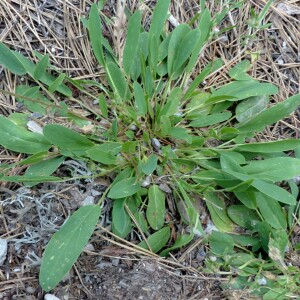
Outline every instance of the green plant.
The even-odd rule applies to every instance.
[[[278,270],[285,270],[284,253],[289,240],[287,230],[293,227],[293,214],[297,214],[296,208],[297,188],[291,179],[299,174],[300,164],[299,154],[291,158],[286,152],[300,147],[300,141],[295,139],[282,140],[264,143],[250,142],[257,132],[291,114],[300,105],[300,96],[296,95],[274,105],[269,105],[269,97],[277,93],[277,88],[269,83],[260,83],[248,74],[252,64],[247,60],[242,61],[227,72],[233,81],[216,89],[204,92],[199,86],[207,76],[222,66],[220,58],[210,63],[191,81],[191,75],[197,62],[199,54],[209,39],[211,30],[216,21],[202,3],[197,26],[182,24],[170,32],[164,27],[168,14],[169,0],[159,0],[154,10],[149,32],[141,26],[141,14],[138,10],[129,19],[127,36],[122,57],[117,57],[109,44],[101,33],[100,5],[93,3],[88,20],[82,20],[88,30],[93,51],[97,60],[105,71],[107,83],[72,79],[49,64],[49,57],[36,54],[40,61],[36,64],[0,43],[0,63],[12,73],[31,76],[38,85],[32,87],[22,85],[18,87],[15,94],[6,91],[2,92],[14,95],[31,111],[62,116],[80,126],[93,124],[93,132],[84,135],[61,125],[51,124],[45,125],[42,133],[28,131],[26,127],[28,114],[11,114],[8,118],[0,116],[0,144],[7,149],[29,155],[16,164],[1,165],[0,179],[4,181],[19,182],[29,185],[52,181],[66,181],[73,178],[62,178],[52,175],[67,158],[86,161],[93,173],[92,178],[110,175],[113,181],[97,204],[82,207],[72,215],[50,241],[43,256],[40,274],[40,284],[45,291],[52,290],[73,265],[93,232],[100,216],[100,204],[107,197],[113,200],[112,219],[112,231],[124,239],[135,225],[146,239],[137,245],[166,257],[170,251],[188,244],[196,235],[206,236],[202,227],[197,199],[205,204],[215,225],[220,232],[214,232],[208,237],[212,252],[222,261],[221,266],[239,266],[239,273],[251,275],[252,261],[246,272],[244,267],[250,257],[257,270],[266,263],[259,253],[266,253]],[[174,242],[171,237],[166,195],[169,191],[185,229]],[[55,93],[60,93],[68,99],[79,103],[93,114],[94,118],[86,119],[73,112],[65,102],[56,101]],[[99,109],[91,109],[72,97],[71,84],[88,96],[99,101]],[[244,251],[239,264],[233,262],[235,246]],[[11,175],[12,170],[19,166],[28,166],[23,175]],[[91,95],[85,87],[92,85],[99,88],[99,96]],[[237,226],[245,229],[243,234],[234,234]],[[285,185],[277,184],[284,181]],[[213,267],[208,261],[208,267]]]

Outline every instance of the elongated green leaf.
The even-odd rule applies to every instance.
[[[27,183],[33,183],[52,182],[62,182],[65,180],[63,179],[58,177],[52,176],[43,176],[45,177],[25,175],[23,176],[6,176],[0,177],[1,179],[1,181],[9,182],[13,182],[20,183],[20,182]]]
[[[23,103],[28,110],[32,112],[38,112],[42,114],[52,113],[55,111],[55,107],[56,106],[52,105],[51,101],[46,98],[40,91],[40,87],[39,86],[31,87],[24,85],[18,85],[16,89],[16,94],[30,98],[32,100],[22,98],[20,97],[16,97],[17,101]]]
[[[135,177],[129,177],[131,178],[126,178],[121,180],[114,184],[108,194],[108,197],[112,199],[116,199],[123,198],[130,196],[134,194],[140,190],[140,186],[138,182],[137,184],[137,178]]]
[[[277,182],[293,178],[300,175],[300,159],[289,157],[279,157],[277,158],[273,158],[262,160],[256,161],[252,161],[247,165],[243,168],[248,174],[253,176],[256,178],[272,180],[272,181]]]
[[[251,76],[247,74],[247,72],[251,67],[250,61],[248,60],[243,60],[232,68],[230,69],[228,73],[230,77],[234,79],[239,81],[244,80],[251,80],[252,78]]]
[[[255,195],[256,191],[254,188],[250,188],[245,191],[241,192],[234,192],[235,195],[238,199],[241,202],[247,207],[251,209],[256,209],[257,207],[256,201],[256,197]]]
[[[162,228],[164,224],[165,220],[166,209],[165,206],[165,194],[161,191],[157,185],[153,185],[149,188],[148,195],[148,204],[146,212],[146,216],[150,226],[155,230],[158,230]]]
[[[49,84],[49,88],[48,88],[50,93],[52,93],[56,91],[63,82],[66,76],[64,73],[61,73],[53,82],[50,86]]]
[[[53,144],[57,146],[62,149],[71,150],[87,150],[93,147],[94,145],[95,144],[82,135],[72,130],[62,126],[50,124],[45,126],[43,131],[46,138]]]
[[[187,69],[188,72],[192,72],[197,61],[199,55],[202,49],[206,42],[208,42],[209,35],[212,25],[210,14],[210,11],[206,8],[201,14],[201,18],[198,27],[200,30],[200,36],[197,41],[196,45],[194,49],[188,64]]]
[[[147,160],[143,165],[142,168],[142,172],[147,175],[150,175],[156,170],[157,166],[158,159],[156,155],[155,154],[151,154]]]
[[[42,134],[30,132],[16,125],[8,119],[0,115],[0,145],[7,149],[21,153],[32,154],[48,150],[52,146],[49,142]]]
[[[47,66],[48,68],[49,60],[49,55],[47,54],[43,56],[43,57],[36,66],[33,72],[33,77],[37,80],[39,80],[46,72]]]
[[[134,82],[133,86],[134,90],[134,94],[135,102],[136,105],[138,110],[138,114],[142,116],[144,116],[147,112],[147,103],[145,97],[144,92],[141,86],[138,82]]]
[[[4,43],[0,42],[0,54],[1,52],[0,59],[0,64],[11,72],[17,75],[23,75],[27,73],[26,70],[23,65],[15,55],[14,52],[9,49]]]
[[[236,108],[236,118],[239,122],[243,122],[248,120],[252,118],[256,115],[260,113],[267,108],[267,106],[269,102],[269,97],[264,95],[260,96],[251,97],[239,103]]]
[[[283,140],[271,142],[264,142],[252,143],[241,145],[236,146],[235,149],[236,150],[244,152],[265,153],[273,153],[291,150],[293,150],[300,146],[300,140],[292,139],[285,139],[287,140]]]
[[[170,0],[158,0],[154,9],[151,23],[149,31],[149,36],[156,36],[157,41],[158,40],[163,30],[163,26],[166,20],[170,3]]]
[[[115,63],[109,62],[106,67],[107,74],[109,83],[114,91],[116,95],[119,100],[124,101],[129,100],[130,96],[129,89],[128,85],[121,70],[120,69]]]
[[[182,92],[181,88],[179,87],[175,87],[171,92],[167,100],[167,102],[162,108],[157,119],[160,120],[161,117],[168,117],[174,115],[178,110],[179,103]]]
[[[37,177],[40,176],[42,180],[44,176],[45,177],[46,177],[50,175],[54,172],[55,172],[65,159],[65,157],[61,156],[41,161],[33,165],[29,166],[24,175],[25,176],[35,176]],[[33,184],[29,184],[26,186],[33,186]]]
[[[274,228],[279,229],[286,229],[287,225],[286,218],[281,207],[277,201],[275,201],[271,198],[258,192],[257,194],[256,192],[257,204],[261,214],[264,218],[266,222]]]
[[[189,132],[186,128],[178,127],[174,127],[169,131],[168,135],[176,139],[184,140],[185,141],[190,144],[191,144],[193,139],[192,137],[193,136],[188,133]]]
[[[220,68],[223,64],[223,63],[222,59],[216,59],[216,60],[206,65],[201,72],[194,80],[189,86],[184,97],[185,100],[189,99],[194,91],[206,77],[206,76]]]
[[[255,80],[251,80],[247,81],[240,81],[232,82],[223,86],[212,94],[213,97],[218,96],[224,95],[236,97],[237,100],[242,100],[253,96],[272,95],[277,93],[278,92],[278,88],[272,84],[268,83],[261,83]]]
[[[211,215],[212,220],[214,224],[219,230],[227,232],[231,232],[233,229],[233,224],[231,220],[229,219],[224,201],[218,197],[212,192],[205,192],[204,195],[206,200],[206,204],[208,208]]]
[[[35,68],[35,64],[19,52],[14,52],[14,54],[22,64],[26,71],[30,76],[34,78],[34,74],[33,73]],[[54,83],[57,78],[54,76],[46,72],[39,79],[41,82],[48,86],[50,86]],[[64,84],[60,84],[62,85],[58,86],[57,91],[64,95],[68,97],[72,97],[72,91]]]
[[[175,60],[176,55],[178,50],[178,48],[181,42],[188,33],[190,30],[189,26],[186,24],[180,24],[180,25],[176,27],[172,33],[169,44],[168,49],[168,58],[167,56],[168,72],[170,77],[173,73],[173,68]]]
[[[289,98],[282,102],[275,105],[270,108],[263,111],[252,118],[246,121],[236,125],[235,127],[239,129],[240,132],[244,133],[263,130],[266,126],[274,123],[286,117],[298,108],[300,104],[300,95],[296,95]]]
[[[277,201],[288,204],[293,205],[297,202],[296,201],[295,197],[284,189],[272,183],[269,183],[263,180],[259,179],[254,179],[250,184],[259,191],[263,193],[265,195],[270,197]],[[232,170],[228,168],[226,172],[235,177],[241,180],[246,181],[250,179],[253,179],[252,176],[237,172]]]
[[[103,149],[102,145],[97,145],[86,151],[87,156],[93,160],[101,163],[109,165],[111,164],[115,164],[116,160],[116,157],[107,151],[108,152],[101,150]]]
[[[144,233],[148,231],[149,227],[147,221],[143,212],[136,212],[134,215],[135,218],[139,226],[139,227]]]
[[[233,248],[234,250],[234,242],[233,238],[229,235],[221,232],[216,231],[212,231],[211,235],[209,237],[209,242],[211,251],[214,255],[221,256],[222,256],[234,253]]]
[[[115,234],[122,238],[124,238],[128,235],[131,230],[132,226],[131,225],[131,219],[124,207],[126,198],[121,198],[123,199],[118,199],[114,200],[114,202],[112,212],[112,229]]]
[[[105,66],[105,61],[103,51],[102,40],[103,38],[102,33],[102,29],[101,20],[99,16],[97,5],[95,2],[91,7],[89,17],[88,26],[91,43],[94,54],[96,58],[100,65]]]
[[[169,254],[170,251],[180,248],[188,244],[192,241],[194,237],[194,233],[190,233],[192,234],[183,234],[178,236],[176,240],[172,246],[164,250],[160,253],[160,256],[165,257]]]
[[[170,237],[170,229],[169,227],[165,227],[163,228],[151,235],[147,238],[147,241],[151,248],[152,252],[156,253],[160,251],[167,243]],[[149,249],[145,241],[142,241],[142,242],[138,244],[138,246],[147,250],[149,250]]]
[[[227,111],[226,111],[222,113],[211,114],[213,115],[208,115],[196,120],[192,121],[189,125],[192,127],[202,127],[209,126],[223,122],[227,120],[232,116],[231,112]]]
[[[177,73],[180,69],[186,62],[195,48],[195,47],[200,36],[200,30],[198,29],[193,29],[184,37],[178,47],[175,59],[173,63],[172,69],[174,73]],[[175,74],[178,75],[182,75],[180,74]]]
[[[140,11],[136,11],[130,18],[128,24],[127,36],[123,55],[123,67],[126,74],[129,75],[131,71],[133,64],[133,62],[136,58],[138,47],[139,36],[141,28],[141,15]]]
[[[152,75],[155,80],[156,77],[156,73],[158,61],[158,41],[156,37],[157,36],[149,35],[149,54],[148,59],[150,64],[150,68]]]
[[[252,229],[255,225],[257,223],[261,221],[261,220],[255,210],[252,210],[243,205],[232,205],[228,208],[227,212],[232,221],[236,223],[238,225],[244,228],[248,229]]]
[[[78,258],[84,247],[87,243],[94,230],[96,224],[97,224],[100,214],[100,207],[95,205],[88,205],[80,208],[69,218],[59,231],[54,234],[49,242],[43,255],[39,277],[41,287],[47,292],[54,288],[71,268]]]

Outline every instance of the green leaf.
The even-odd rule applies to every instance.
[[[242,100],[250,97],[255,96],[272,95],[277,93],[278,92],[278,88],[272,84],[268,83],[261,83],[255,80],[250,80],[248,81],[238,81],[227,84],[220,88],[216,91],[212,93],[213,98],[214,97],[224,95],[228,96],[232,96],[236,98],[234,101],[238,100]]]
[[[62,84],[66,76],[63,72],[62,74],[59,75],[51,85],[49,85],[49,89],[48,87],[50,93],[54,93]]]
[[[281,207],[279,203],[273,199],[263,194],[258,192],[256,195],[257,201],[257,205],[259,209],[261,214],[267,223],[273,227],[273,228],[280,229],[286,229],[287,225],[286,218]]]
[[[168,117],[174,115],[178,110],[179,103],[182,93],[182,91],[180,87],[177,87],[173,89],[172,90],[168,98],[167,97],[167,102],[162,108],[158,116],[158,120],[159,122],[162,117]]]
[[[29,166],[24,175],[25,176],[36,176],[36,177],[40,176],[41,179],[50,175],[54,172],[55,172],[65,159],[65,157],[61,156],[59,157],[52,158],[45,160],[41,161],[33,165]],[[33,184],[27,184],[27,186],[33,186]]]
[[[128,75],[132,72],[131,71],[133,65],[133,62],[136,58],[138,47],[139,34],[141,29],[141,15],[140,11],[136,11],[130,18],[128,24],[127,36],[123,55],[123,67],[126,74]]]
[[[148,195],[148,204],[146,212],[146,216],[150,226],[155,230],[158,230],[162,228],[164,224],[165,220],[166,209],[165,204],[165,194],[161,191],[157,185],[153,185],[149,188]]]
[[[232,221],[236,223],[238,225],[244,228],[248,229],[252,229],[253,227],[256,223],[261,221],[258,214],[254,210],[250,209],[243,205],[231,205],[227,210],[227,212]]]
[[[48,68],[49,60],[49,55],[47,54],[43,56],[43,57],[36,66],[33,72],[33,75],[34,79],[39,80],[46,72],[47,66]]]
[[[227,214],[227,212],[226,207],[224,201],[212,192],[205,192],[204,195],[206,200],[206,204],[211,215],[212,220],[214,224],[219,230],[227,232],[231,232],[233,229],[233,224]]]
[[[247,207],[250,209],[255,209],[257,208],[256,199],[256,195],[255,197],[256,190],[253,188],[249,188],[245,191],[241,192],[234,192],[235,195],[238,199],[241,202]]]
[[[93,160],[100,163],[109,165],[111,164],[115,164],[116,162],[116,157],[110,153],[100,150],[102,149],[101,145],[97,145],[86,151],[87,156]]]
[[[189,125],[192,127],[204,127],[209,126],[223,122],[228,120],[232,116],[231,112],[227,111],[223,112],[205,116],[199,119],[192,121]]]
[[[182,40],[178,46],[178,48],[176,51],[176,55],[173,64],[172,69],[175,74],[176,77],[182,74],[178,74],[178,73],[181,68],[186,62],[195,48],[195,45],[196,47],[195,41],[197,42],[199,40],[200,34],[200,30],[198,29],[194,29],[189,32],[186,35]]]
[[[220,68],[223,64],[223,63],[222,59],[217,59],[212,62],[208,63],[203,69],[201,72],[193,81],[189,86],[184,97],[185,100],[189,99],[192,95],[193,91],[199,86],[206,77],[206,76]]]
[[[114,91],[118,99],[122,101],[124,101],[129,100],[130,96],[129,89],[128,85],[122,72],[118,66],[114,63],[113,62],[109,62],[108,64],[107,62],[106,70],[108,78],[109,83],[111,87]]]
[[[251,175],[256,178],[261,179],[267,179],[276,182],[294,178],[294,177],[299,176],[300,172],[300,159],[289,157],[277,157],[263,160],[259,160],[248,162],[250,163],[242,168],[247,172],[247,174]]]
[[[157,40],[158,40],[163,30],[163,26],[166,20],[170,3],[170,0],[158,0],[154,9],[151,23],[149,31],[149,36],[155,36]]]
[[[16,94],[27,97],[33,99],[31,100],[25,99],[20,97],[16,97],[17,101],[23,103],[28,110],[32,112],[38,112],[44,115],[51,113],[55,111],[55,107],[50,100],[47,99],[40,91],[40,87],[38,86],[33,87],[29,87],[25,85],[18,85],[16,89]]]
[[[210,251],[211,249],[212,254],[219,256],[229,255],[234,253],[233,248],[234,250],[234,242],[233,238],[229,235],[221,232],[213,231],[209,237]]]
[[[185,141],[190,144],[192,143],[192,136],[188,134],[188,130],[184,128],[178,127],[172,127],[168,135],[176,139],[184,140]]]
[[[178,236],[176,240],[172,246],[162,251],[160,254],[161,257],[166,257],[169,253],[171,251],[182,247],[188,244],[193,240],[194,236],[194,234],[192,233],[190,234],[183,234]]]
[[[200,36],[198,39],[188,64],[187,69],[188,72],[192,72],[194,68],[197,61],[199,55],[202,49],[206,42],[208,42],[210,30],[211,30],[212,24],[210,14],[210,12],[206,7],[201,14],[201,18],[198,27],[200,31]]]
[[[270,108],[263,111],[252,118],[246,121],[236,125],[235,127],[239,129],[240,132],[244,133],[263,130],[266,126],[274,123],[286,117],[293,112],[299,107],[300,103],[300,95],[296,95],[286,99],[286,100],[275,105]]]
[[[53,176],[46,176],[42,177],[38,176],[33,176],[27,175],[25,176],[5,176],[1,177],[1,181],[9,182],[13,182],[20,183],[20,182],[27,183],[33,183],[52,182],[61,182],[65,181],[61,178]]]
[[[33,72],[35,68],[35,64],[19,52],[14,52],[15,55],[22,64],[26,71],[30,76],[34,78]],[[39,79],[41,82],[48,86],[50,86],[54,83],[57,78],[54,76],[46,72]],[[71,97],[72,95],[72,91],[65,84],[61,84],[57,89],[57,91],[67,97]]]
[[[52,146],[49,142],[42,134],[30,132],[16,125],[5,117],[0,115],[0,145],[7,149],[18,152],[23,153],[30,154],[34,154],[40,152],[46,151]]]
[[[114,184],[112,186],[108,194],[108,197],[112,199],[124,198],[135,194],[136,193],[140,190],[140,186],[138,182],[137,184],[137,178],[135,177],[129,177],[131,178],[126,178],[121,180]]]
[[[104,97],[103,93],[101,93],[98,98],[99,100],[99,107],[103,116],[106,118],[108,118],[108,109],[105,97]]]
[[[27,73],[27,72],[23,65],[15,55],[14,52],[9,49],[4,43],[0,42],[0,54],[1,52],[0,59],[0,64],[6,68],[11,72],[17,75],[23,75]]]
[[[46,138],[53,144],[57,146],[62,149],[71,150],[87,150],[93,147],[94,145],[95,144],[82,135],[72,130],[65,127],[58,125],[50,124],[45,126],[43,131]]]
[[[47,292],[53,289],[71,268],[78,258],[84,247],[87,243],[94,230],[96,224],[97,224],[100,214],[100,207],[95,205],[88,205],[80,208],[69,218],[59,231],[54,234],[49,242],[43,255],[39,277],[40,286]]]
[[[244,60],[242,61],[229,70],[228,75],[232,78],[239,81],[244,80],[251,80],[252,78],[251,76],[247,74],[247,71],[249,71],[251,67],[250,61],[248,60]]]
[[[102,29],[101,20],[99,16],[98,9],[97,5],[94,3],[91,7],[89,16],[88,25],[89,32],[91,43],[92,48],[95,56],[100,65],[105,66],[105,61],[103,51],[102,40],[103,38],[102,33]]]
[[[153,154],[151,154],[147,160],[143,165],[142,168],[142,172],[147,175],[150,175],[156,170],[158,159],[157,155]]]
[[[234,149],[240,151],[244,152],[265,153],[273,153],[286,151],[291,150],[293,150],[300,146],[300,140],[292,139],[285,139],[287,140],[282,140],[270,142],[261,142],[245,144],[236,146]]]
[[[151,235],[147,238],[147,242],[151,248],[152,252],[156,253],[160,251],[167,243],[170,237],[170,229],[169,227],[165,227],[163,228]],[[145,241],[142,241],[142,242],[138,244],[138,246],[147,250],[149,250],[149,249]]]
[[[142,231],[142,232],[146,233],[147,232],[149,227],[147,221],[143,212],[136,212],[134,215],[135,218],[139,226]]]
[[[143,116],[147,113],[147,104],[144,93],[143,89],[139,83],[138,82],[134,82],[133,84],[134,94],[135,103],[137,107],[137,111],[138,115]]]
[[[125,238],[130,232],[132,228],[131,223],[131,219],[124,207],[126,198],[121,198],[123,199],[118,199],[114,200],[112,212],[112,229],[115,234],[122,238]]]
[[[180,25],[176,27],[172,33],[169,44],[168,49],[167,63],[168,65],[168,73],[170,77],[174,72],[173,67],[175,62],[175,58],[178,50],[178,48],[185,36],[190,32],[190,27],[186,24],[180,24]]]
[[[239,122],[243,122],[248,120],[252,118],[256,115],[260,113],[267,108],[267,106],[269,102],[269,98],[267,96],[263,95],[261,96],[257,96],[251,97],[239,103],[236,108],[236,118]]]

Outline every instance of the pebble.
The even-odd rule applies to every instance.
[[[112,259],[112,265],[114,266],[118,266],[120,262],[120,259],[116,258]]]
[[[82,202],[82,206],[84,206],[94,204],[94,197],[92,196],[87,196]]]
[[[51,294],[47,294],[44,296],[44,300],[61,300],[61,299]]]
[[[0,238],[0,266],[3,265],[4,262],[6,258],[7,252],[7,240],[5,239]]]

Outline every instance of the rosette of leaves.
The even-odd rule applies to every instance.
[[[300,143],[297,139],[249,143],[255,134],[292,113],[300,105],[300,96],[296,95],[274,105],[270,105],[269,97],[277,93],[277,87],[270,83],[261,83],[250,76],[251,63],[247,60],[242,61],[228,71],[233,81],[218,88],[204,91],[200,86],[206,77],[223,66],[222,59],[217,59],[204,66],[196,77],[191,77],[200,53],[211,37],[211,30],[219,19],[211,17],[209,10],[202,3],[201,11],[193,21],[193,25],[181,24],[172,30],[166,27],[170,0],[158,0],[154,10],[149,31],[141,25],[142,14],[139,10],[129,16],[127,34],[122,56],[118,57],[102,34],[101,5],[93,4],[88,19],[83,19],[83,24],[87,28],[95,58],[106,74],[106,81],[102,83],[72,79],[51,66],[47,56],[36,55],[41,59],[36,65],[20,54],[0,44],[0,64],[16,75],[28,75],[40,84],[35,87],[20,86],[17,90],[17,98],[31,111],[68,117],[77,124],[85,125],[86,119],[78,117],[63,103],[52,102],[53,94],[59,93],[72,99],[71,85],[99,101],[98,111],[93,110],[97,121],[89,120],[94,126],[94,132],[84,135],[61,125],[53,124],[45,125],[42,133],[29,132],[26,127],[27,115],[13,114],[7,117],[0,116],[0,144],[7,149],[29,155],[15,165],[1,165],[0,181],[20,182],[31,185],[49,181],[65,181],[72,178],[62,178],[52,175],[67,158],[86,161],[94,173],[93,178],[109,175],[113,180],[100,202],[107,196],[113,201],[112,218],[112,231],[124,239],[135,226],[144,238],[137,246],[166,256],[171,250],[187,245],[196,235],[204,235],[200,218],[199,201],[205,204],[215,225],[220,232],[220,236],[213,234],[210,238],[212,249],[217,255],[227,254],[232,255],[234,246],[252,246],[254,252],[263,250],[277,263],[281,263],[288,240],[287,229],[291,227],[298,192],[292,179],[300,173],[300,158],[287,155],[288,151],[299,149]],[[82,207],[72,215],[50,241],[43,256],[40,277],[40,283],[45,291],[51,290],[71,268],[91,235],[100,215],[99,204]],[[182,223],[186,225],[186,231],[173,239],[170,228],[172,224],[167,197],[171,200]],[[28,166],[24,174],[17,176],[8,175],[9,170],[20,165]],[[243,236],[227,235],[234,232],[236,226],[244,228],[249,235]],[[85,88],[88,84],[99,88],[99,96],[90,95]],[[236,203],[228,207],[225,201],[229,196]],[[278,185],[284,181],[286,186]]]

